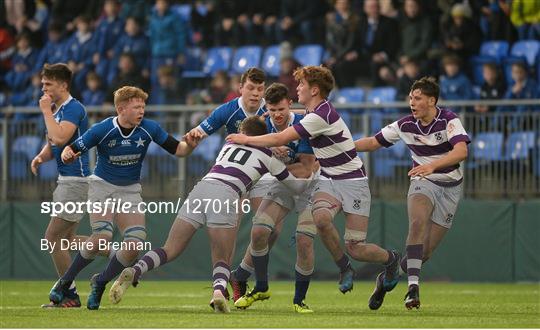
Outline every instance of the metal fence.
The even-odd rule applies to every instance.
[[[469,148],[469,158],[462,164],[465,174],[465,196],[472,198],[518,199],[540,197],[540,110],[540,100],[508,100],[492,102],[466,101],[441,103],[441,107],[449,107],[459,115],[473,142]],[[52,197],[57,175],[55,162],[51,161],[40,167],[38,176],[33,176],[30,170],[30,162],[45,143],[44,134],[45,126],[38,108],[1,108],[0,155],[2,186],[0,193],[0,200],[46,200]],[[184,196],[212,165],[222,145],[225,133],[222,129],[221,133],[206,138],[188,158],[175,158],[153,143],[150,147],[142,169],[143,197],[150,200],[171,199]],[[388,149],[382,149],[375,152],[359,154],[367,166],[372,194],[374,198],[396,199],[403,198],[407,192],[409,181],[407,174],[412,165],[409,149],[401,142]],[[386,125],[408,113],[408,104],[400,102],[379,104],[336,104],[337,109],[349,127],[354,138],[372,135]],[[158,120],[164,129],[178,137],[200,122],[203,117],[213,109],[213,105],[195,106],[178,105],[172,106],[147,107],[146,116]],[[115,113],[112,107],[88,107],[91,124]],[[477,104],[488,105],[493,110],[487,113],[478,113],[471,110]],[[95,153],[91,151],[91,168],[95,163]]]

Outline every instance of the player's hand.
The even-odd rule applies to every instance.
[[[226,137],[226,141],[232,143],[240,144],[244,144],[244,145],[248,143],[248,136],[243,134],[231,134]]]
[[[189,135],[192,139],[196,139],[201,140],[204,136],[204,135],[198,127],[194,127],[196,128],[192,128],[186,135],[186,136]]]
[[[31,170],[34,175],[37,176],[38,167],[43,163],[43,159],[39,156],[37,156],[32,160],[31,165]]]
[[[193,149],[197,147],[197,146],[201,140],[201,138],[194,137],[188,133],[184,135],[182,139],[187,143],[189,147],[193,148]]]
[[[412,177],[417,176],[425,177],[426,176],[433,173],[435,169],[431,164],[426,164],[424,165],[416,166],[408,172],[408,176]]]
[[[288,157],[288,153],[290,149],[286,146],[280,146],[278,147],[274,147],[270,148],[273,154],[276,158]]]
[[[72,163],[80,154],[80,152],[75,153],[71,148],[70,146],[66,146],[63,150],[61,156],[62,162],[66,164]]]
[[[44,114],[47,113],[52,113],[52,99],[50,95],[46,94],[45,94],[40,98],[39,102],[39,106],[41,110]]]

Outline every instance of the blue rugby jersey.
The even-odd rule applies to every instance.
[[[140,182],[141,167],[148,148],[152,141],[161,145],[168,139],[168,133],[161,128],[157,122],[147,119],[143,119],[139,125],[132,129],[131,133],[124,135],[121,130],[117,121],[117,117],[110,117],[94,125],[81,137],[75,141],[75,145],[82,153],[97,145],[97,162],[94,174],[110,183],[124,186]]]
[[[313,150],[309,143],[309,138],[301,138],[300,140],[296,140],[289,142],[286,146],[291,149],[289,156],[294,163],[297,159],[297,154],[313,154]],[[290,116],[288,126],[292,126],[299,123],[304,116],[296,113],[290,112]],[[277,133],[279,132],[269,115],[265,120],[266,121],[267,129],[268,133]]]
[[[240,123],[249,116],[242,106],[242,98],[239,97],[216,108],[198,127],[208,135],[212,134],[224,126],[226,127],[226,133],[229,134],[238,133]],[[259,108],[255,114],[258,115],[262,115],[267,111],[262,100]]]
[[[67,100],[52,114],[56,122],[68,121],[77,126],[77,128],[72,136],[66,144],[69,145],[78,138],[82,136],[88,129],[88,119],[86,111],[83,105],[77,100],[70,95]],[[65,146],[58,146],[52,143],[48,137],[47,138],[51,144],[52,151],[57,164],[58,171],[61,176],[87,177],[90,173],[89,166],[89,159],[88,154],[84,154],[71,164],[64,164],[61,159],[61,152]]]

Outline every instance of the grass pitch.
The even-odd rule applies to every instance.
[[[77,281],[83,305],[81,309],[41,309],[40,305],[47,302],[47,295],[53,281],[1,281],[0,286],[0,326],[12,328],[124,328],[168,328],[172,327],[207,328],[359,328],[402,327],[423,328],[427,327],[476,328],[480,327],[499,328],[519,327],[523,328],[540,327],[540,284],[476,284],[422,283],[420,292],[422,305],[419,310],[406,310],[403,303],[406,286],[405,282],[400,283],[386,298],[383,306],[377,311],[368,310],[367,302],[374,283],[356,282],[352,292],[342,296],[334,282],[312,282],[306,302],[316,313],[309,315],[295,314],[292,309],[292,299],[294,291],[294,282],[271,282],[271,300],[258,302],[246,310],[236,310],[233,306],[230,315],[216,314],[208,307],[211,291],[208,287],[211,282],[160,282],[144,281],[136,288],[130,288],[120,305],[109,304],[106,290],[100,311],[90,311],[85,308],[89,287],[84,281]]]

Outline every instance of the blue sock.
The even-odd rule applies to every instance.
[[[105,270],[101,273],[97,279],[98,282],[102,282],[102,284],[106,284],[122,272],[123,269],[126,268],[118,259],[117,256],[119,254],[115,254],[110,260]]]
[[[239,265],[234,272],[235,279],[238,281],[244,282],[248,280],[251,275],[251,271],[250,273],[249,271],[244,269],[241,265]]]
[[[83,257],[82,256],[80,252],[78,252],[75,258],[66,272],[62,277],[62,280],[67,281],[73,281],[80,271],[83,269],[95,259],[87,259]]]
[[[252,253],[252,258],[254,266],[256,279],[255,292],[263,292],[268,290],[268,270],[267,272],[269,257],[268,251],[266,251],[266,254],[259,256],[254,256]]]
[[[311,275],[304,275],[300,273],[297,271],[295,271],[296,282],[295,283],[295,295],[293,301],[294,304],[301,304],[303,300],[304,300],[309,286]]]

